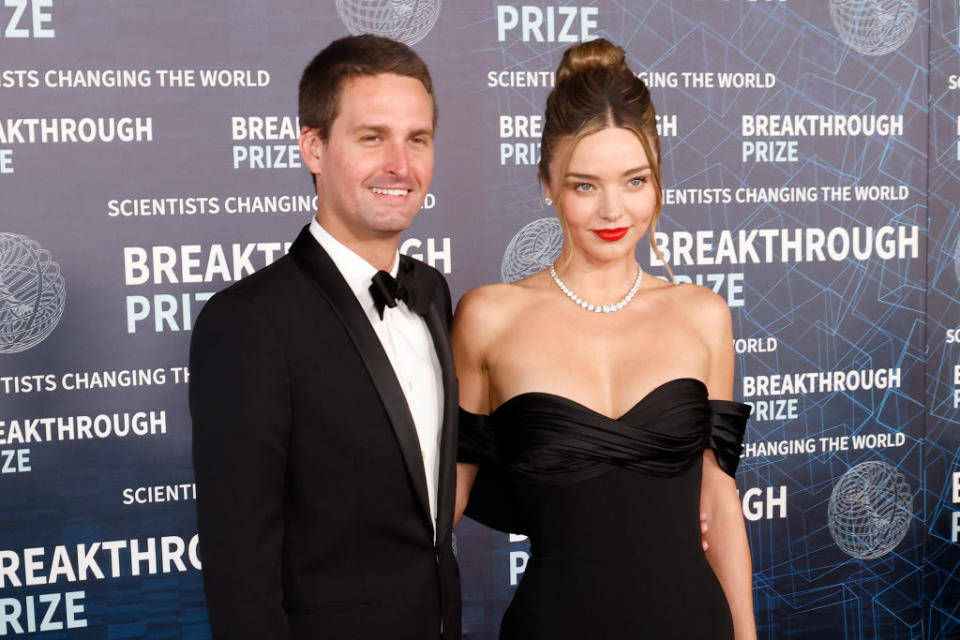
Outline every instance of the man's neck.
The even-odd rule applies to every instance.
[[[318,214],[315,219],[332,237],[362,258],[378,270],[389,271],[394,263],[399,245],[400,233],[386,235],[379,237],[373,237],[359,238],[344,227],[324,218]]]

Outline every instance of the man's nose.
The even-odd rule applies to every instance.
[[[402,178],[407,176],[409,169],[407,150],[404,144],[397,142],[388,144],[385,150],[384,171],[392,175]]]

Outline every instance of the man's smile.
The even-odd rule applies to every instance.
[[[393,188],[371,187],[371,191],[376,194],[391,196],[405,196],[409,193],[410,189],[397,188]]]

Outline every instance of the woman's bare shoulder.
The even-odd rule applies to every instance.
[[[478,286],[466,292],[458,303],[455,315],[469,319],[479,315],[489,318],[491,314],[500,315],[505,308],[517,304],[520,287],[512,284],[502,284],[498,283]]]
[[[717,331],[728,334],[731,321],[729,307],[725,299],[707,287],[690,283],[672,283],[659,280],[652,292],[662,297],[661,301],[664,311],[693,325],[703,336],[715,335]]]
[[[454,317],[454,332],[467,334],[474,340],[494,339],[510,326],[514,324],[515,319],[524,313],[525,309],[532,303],[536,295],[536,280],[531,284],[531,277],[525,280],[510,284],[491,284],[479,286],[468,291],[459,301]]]
[[[652,278],[651,289],[664,296],[671,305],[676,305],[684,312],[716,312],[728,309],[726,302],[722,297],[707,287],[691,283],[681,282],[675,283],[659,278]]]
[[[682,283],[673,286],[673,292],[679,312],[688,317],[700,334],[710,343],[717,341],[724,342],[732,338],[731,317],[729,306],[724,298],[705,286],[688,283]]]
[[[526,304],[531,304],[538,291],[542,288],[542,272],[516,282],[508,284],[499,283],[483,285],[471,289],[463,296],[458,304],[456,314],[465,316],[468,320],[478,314],[490,320],[505,316],[509,316],[520,311]]]

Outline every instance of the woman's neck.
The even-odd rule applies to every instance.
[[[636,279],[639,266],[632,253],[621,260],[603,261],[591,260],[581,255],[573,255],[567,260],[562,252],[556,263],[556,270],[559,276],[568,287],[582,298],[594,303],[603,304],[619,300],[631,287]]]

